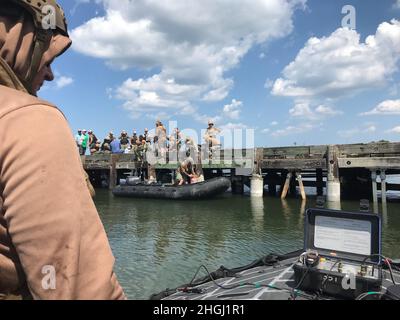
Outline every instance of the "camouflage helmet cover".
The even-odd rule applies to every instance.
[[[66,20],[64,12],[62,8],[58,5],[56,0],[8,0],[14,3],[23,7],[32,15],[34,24],[37,29],[43,29],[43,25],[42,23],[48,14],[50,14],[53,8],[55,15],[55,26],[58,31],[63,35],[68,36],[68,29]]]

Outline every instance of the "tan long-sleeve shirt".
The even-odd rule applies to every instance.
[[[124,293],[113,272],[114,260],[106,234],[85,182],[82,172],[81,163],[71,131],[62,113],[57,108],[26,94],[0,85],[0,293],[20,293],[25,286],[34,299],[125,299]]]

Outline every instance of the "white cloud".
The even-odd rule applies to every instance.
[[[291,118],[299,118],[316,121],[343,114],[343,112],[335,109],[334,104],[341,99],[355,95],[365,90],[376,90],[376,88],[390,87],[394,83],[393,76],[398,70],[400,58],[400,23],[397,19],[389,22],[384,22],[379,25],[374,35],[370,35],[363,41],[357,31],[346,28],[339,28],[330,35],[322,38],[313,37],[309,39],[293,61],[285,67],[280,78],[276,79],[271,90],[272,95],[290,97],[294,100],[294,107],[289,110]]]
[[[276,121],[272,121],[274,122],[271,122],[270,126],[271,125],[272,126],[276,126],[280,124]]]
[[[64,76],[61,76],[56,79],[55,84],[57,89],[61,89],[72,84],[74,82],[73,78]]]
[[[284,69],[283,76],[275,81],[272,91],[273,95],[294,97],[296,99],[337,99],[367,89],[372,89],[386,84],[391,77],[398,69],[398,64],[400,57],[400,22],[393,19],[390,23],[384,22],[378,28],[375,35],[368,36],[364,42],[360,42],[360,36],[356,31],[345,28],[338,29],[328,37],[318,38],[314,37],[309,39],[305,46],[298,54],[295,60]]]
[[[267,134],[271,132],[271,129],[270,128],[265,128],[267,129],[263,129],[261,132],[265,134]]]
[[[304,4],[306,0],[235,0],[231,1],[219,0],[189,0],[185,1],[177,0],[164,1],[142,0],[103,0],[105,16],[94,18],[72,30],[73,48],[80,53],[107,60],[107,64],[115,68],[125,69],[133,67],[145,70],[161,70],[147,79],[129,79],[116,90],[116,96],[125,101],[124,106],[132,112],[137,114],[148,108],[173,108],[172,105],[188,106],[198,101],[220,101],[227,97],[234,84],[234,80],[226,77],[227,72],[238,65],[242,59],[253,46],[288,35],[293,30],[292,15],[296,8]],[[171,87],[171,81],[176,91],[168,92],[166,88]],[[153,87],[147,91],[142,87]]]
[[[197,86],[189,85],[181,85],[176,83],[174,79],[168,79],[165,81],[158,75],[154,75],[153,77],[145,79],[133,80],[130,78],[123,83],[120,87],[115,90],[114,97],[126,102],[122,105],[126,110],[130,111],[134,118],[140,117],[143,113],[156,111],[162,109],[165,111],[167,109],[183,109],[183,113],[191,104],[188,102],[189,96],[199,89]],[[182,97],[186,97],[188,99],[182,99]]]
[[[307,118],[309,119],[314,117],[314,115],[310,108],[309,104],[307,103],[300,103],[298,104],[297,104],[291,109],[289,111],[290,116],[294,117]]]
[[[360,114],[366,116],[369,115],[400,115],[400,100],[388,100],[381,102],[379,105],[369,112],[364,113]]]
[[[400,9],[400,0],[396,0],[395,4],[393,5],[395,9]]]
[[[321,116],[334,116],[343,114],[343,112],[338,110],[334,110],[333,108],[323,105],[319,105],[315,110],[316,113]]]
[[[232,104],[226,105],[224,106],[223,111],[223,115],[227,118],[235,120],[239,119],[241,111],[241,109],[243,105],[244,104],[240,101],[233,99],[231,103]]]
[[[290,116],[292,117],[305,119],[313,121],[320,120],[324,118],[331,117],[343,114],[343,112],[335,110],[333,108],[323,105],[319,105],[318,107],[314,108],[310,107],[309,103],[298,103],[291,109],[289,111]]]
[[[400,126],[398,126],[394,128],[387,131],[385,132],[387,133],[391,133],[400,134]]]

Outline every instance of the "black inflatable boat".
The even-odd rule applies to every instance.
[[[218,177],[201,183],[179,186],[155,184],[151,185],[144,184],[128,185],[121,185],[116,187],[113,191],[114,196],[119,197],[144,198],[170,199],[177,200],[191,200],[212,198],[225,192],[230,188],[231,182],[228,178]]]

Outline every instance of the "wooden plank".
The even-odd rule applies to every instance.
[[[322,157],[326,154],[327,146],[323,145],[319,146],[310,146],[288,147],[268,148],[264,148],[264,153],[263,151],[264,158],[305,158]]]
[[[116,165],[116,169],[120,170],[123,169],[133,170],[137,168],[141,168],[141,163],[133,162],[117,162]]]
[[[110,162],[98,162],[94,163],[85,163],[84,165],[84,169],[89,170],[108,170],[110,167]]]
[[[360,144],[342,145],[338,145],[339,151],[341,157],[346,156],[350,157],[354,156],[371,156],[379,154],[380,155],[393,155],[400,154],[400,143],[392,143],[386,142],[384,143],[378,143]]]
[[[262,169],[284,169],[293,170],[300,169],[298,170],[315,169],[327,169],[326,159],[321,158],[315,159],[270,159],[262,161]]]
[[[214,162],[214,161],[210,163],[203,163],[203,169],[228,169],[241,168],[242,166],[233,162]]]
[[[135,155],[133,154],[123,154],[121,155],[117,155],[118,162],[134,162],[135,160]]]
[[[398,157],[375,157],[353,158],[338,158],[340,168],[360,168],[383,169],[400,169],[400,156]]]
[[[176,170],[178,168],[178,164],[176,163],[170,163],[166,164],[155,164],[153,167],[154,169],[159,170],[164,170],[162,169],[169,170]]]
[[[310,153],[310,148],[308,147],[279,147],[277,148],[265,148],[263,153],[264,157],[283,157],[281,158],[290,157],[295,157],[301,155],[309,155]]]
[[[98,154],[94,155],[86,156],[86,162],[93,162],[102,161],[106,161],[110,162],[111,160],[111,154]]]

